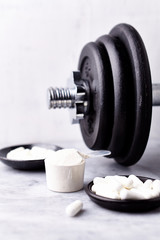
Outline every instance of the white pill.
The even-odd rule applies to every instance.
[[[160,195],[158,191],[153,189],[151,192],[152,196],[152,198],[160,197],[158,196]]]
[[[134,175],[131,175],[127,178],[133,180],[133,187],[136,188],[137,188],[143,185],[143,183],[139,178]]]
[[[113,180],[115,180],[115,176],[106,176],[105,179],[108,183],[109,182]]]
[[[91,188],[92,191],[95,192],[96,192],[99,187],[100,186],[97,186],[101,184],[93,184]]]
[[[152,188],[156,190],[160,191],[160,180],[154,180],[152,183]]]
[[[7,158],[12,159],[16,159],[16,155],[18,155],[18,153],[24,150],[24,147],[20,147],[16,148],[8,152],[7,157]]]
[[[93,185],[93,191],[95,191],[96,193],[96,191],[105,189],[105,190],[109,189],[110,191],[111,187],[109,184],[108,184],[104,182],[102,183],[98,183]]]
[[[101,184],[100,182],[96,184],[93,184],[91,189],[94,193],[95,192],[99,189],[103,189],[107,188],[107,184],[103,182]]]
[[[95,177],[93,180],[93,182],[94,184],[103,183],[105,182],[105,178],[99,177]]]
[[[110,190],[111,189],[104,189],[106,190],[102,189],[98,189],[96,192],[96,196],[97,195],[108,198],[116,199],[120,199],[120,196],[118,192]]]
[[[94,183],[92,187],[92,191],[95,192],[98,190],[99,191],[100,189],[100,191],[104,189],[107,191],[115,191],[119,192],[123,186],[121,183],[116,180],[114,176],[107,176],[106,178],[102,178],[98,177],[94,178],[93,183]]]
[[[147,188],[151,189],[152,187],[152,180],[151,179],[147,179],[144,183],[143,185],[146,189]]]
[[[123,185],[125,187],[123,188],[130,189],[133,187],[133,183],[134,184],[132,179],[127,178]]]
[[[123,187],[123,185],[119,182],[115,180],[112,180],[110,184],[110,189],[111,187],[112,191],[115,191],[119,193],[120,191]]]
[[[48,151],[50,151],[55,152],[52,150],[48,150],[44,148],[36,146],[35,146],[33,147],[31,148],[33,149],[28,149],[23,147],[19,147],[11,151],[7,154],[7,158],[18,160],[27,160],[42,159],[46,158],[48,155]]]
[[[145,199],[149,199],[153,197],[152,194],[152,189],[148,187],[144,186],[144,183],[142,186],[137,188],[137,190],[141,192],[143,194],[144,198]]]
[[[116,175],[115,178],[116,180],[122,184],[122,186],[128,189],[131,189],[133,186],[133,180],[128,178],[124,176],[120,176]]]
[[[91,191],[95,193],[96,193],[96,185],[93,184],[91,188]]]
[[[143,193],[137,189],[132,188],[132,189],[129,190],[124,188],[124,189],[121,190],[120,195],[121,200],[131,199],[134,200],[140,200],[145,198]]]
[[[47,155],[47,149],[37,146],[33,146],[31,150],[30,151],[30,152],[33,157],[33,159],[45,159]]]
[[[122,188],[122,186],[119,182],[116,186],[115,182],[113,185],[113,182],[111,183],[104,184],[104,183],[94,185],[94,187],[92,188],[94,192],[98,195],[109,198],[116,199],[120,199],[119,193],[121,188]]]
[[[117,180],[118,179],[114,176],[106,176],[105,179],[107,184],[110,189],[112,189],[112,191],[116,191],[119,192],[123,186],[121,182]]]
[[[160,180],[154,180],[152,183],[152,189],[153,189],[152,193],[154,197],[158,197],[160,194]]]
[[[80,212],[83,207],[83,204],[81,200],[77,200],[75,201],[66,207],[66,212],[67,216],[73,217],[74,216]]]
[[[123,185],[125,185],[128,178],[124,176],[121,176],[115,175],[115,179],[121,183]]]

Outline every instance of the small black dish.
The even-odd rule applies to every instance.
[[[12,146],[0,149],[0,160],[5,164],[15,169],[22,170],[40,170],[44,169],[44,159],[28,160],[15,160],[9,159],[6,157],[8,152],[16,148],[21,147],[27,148],[31,149],[33,146],[37,146],[42,147],[56,151],[62,149],[61,147],[54,145],[46,144],[42,144],[36,143],[34,144],[25,144]]]
[[[150,211],[156,208],[160,207],[160,197],[153,198],[149,199],[139,200],[120,200],[108,198],[96,195],[94,192],[92,192],[91,188],[93,184],[93,181],[91,182],[85,186],[85,190],[88,195],[92,201],[93,201],[97,204],[105,208],[116,211],[125,212],[145,212]],[[155,179],[138,176],[139,179],[144,182],[148,179],[155,180]],[[127,175],[126,177],[128,177]]]

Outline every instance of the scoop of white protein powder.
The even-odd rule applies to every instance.
[[[48,189],[59,192],[72,192],[77,191],[83,188],[84,173],[85,163],[85,159],[82,154],[81,154],[75,149],[63,149],[55,152],[45,159],[46,179]]]

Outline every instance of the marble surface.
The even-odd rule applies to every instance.
[[[82,239],[88,240],[93,239],[119,239],[120,237],[124,239],[141,239],[145,238],[150,240],[159,239],[160,231],[160,208],[148,213],[141,213],[133,214],[116,212],[102,208],[91,201],[83,190],[73,193],[57,193],[48,190],[46,186],[45,171],[40,171],[28,172],[15,170],[0,163],[0,239],[6,240],[31,239],[55,239],[53,240]],[[95,159],[88,159],[86,163],[85,176],[84,182],[87,183],[92,180],[95,176],[104,176],[108,174],[132,174],[147,176],[156,178],[160,178],[160,144],[156,141],[150,141],[143,157],[139,163],[131,167],[122,167],[115,163],[113,159],[101,158]],[[84,204],[84,210],[74,218],[67,217],[65,213],[65,207],[73,201],[81,198]],[[66,147],[72,147],[76,144],[67,143],[62,145]],[[81,146],[81,143],[76,146]]]

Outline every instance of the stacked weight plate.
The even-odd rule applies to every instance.
[[[111,156],[119,163],[125,165],[131,165],[137,162],[141,157],[145,149],[147,143],[150,130],[152,107],[152,93],[150,69],[147,55],[144,44],[139,34],[132,26],[125,24],[119,24],[112,29],[109,35],[105,35],[98,38],[96,42],[91,42],[84,46],[81,53],[78,67],[81,73],[82,79],[87,80],[90,87],[90,108],[89,112],[84,119],[80,120],[80,124],[82,135],[87,146],[92,149],[96,150],[101,149],[107,149],[111,151]]]

